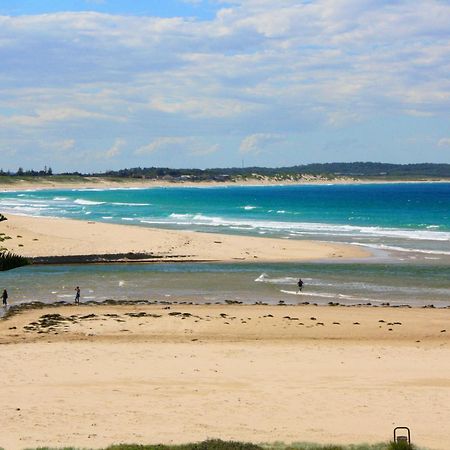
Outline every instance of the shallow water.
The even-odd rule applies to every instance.
[[[359,262],[283,264],[152,264],[32,266],[0,273],[0,288],[7,288],[12,303],[36,300],[47,302],[73,301],[75,285],[82,286],[82,300],[162,300],[204,302],[242,301],[246,303],[311,302],[321,303],[336,302],[345,304],[372,303],[448,306],[450,302],[450,183],[414,183],[414,184],[283,186],[244,187],[121,189],[98,190],[86,189],[51,191],[0,192],[0,211],[39,216],[52,216],[145,226],[247,235],[278,237],[288,239],[315,239],[363,246],[375,252],[375,257]],[[299,276],[305,281],[305,288],[299,296],[296,291],[296,283]]]
[[[288,239],[313,239],[348,243],[386,252],[404,260],[422,259],[450,261],[450,183],[399,183],[401,184],[285,186],[190,188],[177,187],[142,189],[83,189],[52,191],[0,192],[0,211],[20,214],[62,217],[146,226],[237,234],[280,237]]]
[[[238,264],[175,263],[171,264],[107,264],[89,265],[29,266],[2,273],[1,278],[3,285],[8,288],[11,305],[36,300],[48,303],[60,301],[73,302],[77,284],[82,288],[82,301],[127,300],[168,301],[183,301],[199,303],[210,303],[230,301],[239,301],[246,303],[264,302],[275,305],[281,301],[294,304],[305,302],[324,304],[335,302],[347,305],[366,303],[377,305],[387,302],[393,305],[423,306],[433,304],[437,307],[450,307],[450,266],[431,264],[425,265],[395,264],[394,269],[392,264],[328,263],[282,264]],[[297,294],[297,280],[300,275],[305,283],[302,293]]]

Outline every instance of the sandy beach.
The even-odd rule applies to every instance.
[[[450,449],[450,347],[449,310],[392,308],[241,305],[173,305],[133,305],[69,306],[30,310],[0,322],[1,367],[3,383],[0,405],[3,419],[0,446],[13,450],[42,445],[95,448],[121,442],[148,443],[178,443],[216,438],[263,442],[282,441],[286,443],[302,441],[349,443],[389,441],[394,426],[410,426],[414,444],[437,450]]]
[[[119,179],[96,177],[82,177],[78,180],[66,180],[62,181],[55,177],[40,178],[38,177],[34,180],[17,178],[19,179],[6,183],[0,179],[0,191],[54,190],[77,189],[135,189],[187,187],[213,187],[236,186],[269,186],[292,185],[319,185],[340,184],[344,185],[357,184],[428,183],[448,183],[449,179],[430,178],[426,178],[414,180],[400,179],[396,180],[371,179],[355,178],[342,176],[331,179],[320,176],[321,175],[304,175],[298,179],[292,179],[286,178],[280,179],[264,177],[240,179],[236,181],[170,181],[150,179],[139,179],[127,178]]]
[[[288,178],[277,180],[273,178],[264,177],[240,179],[237,181],[216,181],[212,180],[206,181],[172,181],[149,179],[138,179],[128,178],[118,179],[103,177],[81,177],[75,180],[58,180],[58,177],[38,177],[34,180],[26,179],[18,179],[8,183],[2,182],[0,177],[0,190],[3,191],[57,189],[104,189],[137,188],[141,189],[159,187],[197,187],[250,186],[286,185],[307,184],[329,184],[331,181],[325,177],[310,175],[305,175],[300,179],[288,179]],[[372,182],[370,181],[359,180],[348,177],[337,177],[332,180],[333,184],[342,184]]]
[[[139,259],[153,261],[293,261],[368,257],[370,253],[358,247],[321,242],[263,238],[167,230],[125,225],[108,224],[96,222],[54,218],[43,218],[7,215],[8,220],[1,224],[1,231],[12,238],[3,243],[9,250],[27,257],[62,257],[56,262],[73,261],[65,257],[71,256],[104,255],[98,261],[109,259],[108,255],[122,255],[121,260],[126,259],[126,253],[133,253]],[[87,258],[80,258],[75,262],[82,262]]]
[[[115,443],[182,443],[214,438],[249,441],[257,443],[281,441],[287,443],[303,441],[341,444],[389,441],[395,426],[410,426],[414,443],[432,450],[450,449],[450,366],[449,309],[294,305],[193,305],[181,300],[173,304],[69,305],[26,310],[0,321],[0,370],[4,379],[0,405],[3,416],[0,447],[15,450],[38,446],[98,448]],[[2,244],[13,252],[45,262],[160,261],[283,262],[369,258],[370,254],[360,247],[323,242],[264,238],[168,230],[67,219],[7,215],[8,220],[1,223],[1,230],[8,238]]]

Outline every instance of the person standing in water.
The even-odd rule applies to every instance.
[[[75,289],[76,293],[75,298],[75,304],[79,304],[80,302],[80,289],[78,285]]]
[[[4,307],[8,306],[7,305],[8,294],[6,289],[5,288],[2,294],[2,302]]]
[[[298,286],[298,292],[301,292],[302,290],[303,284],[304,284],[301,278],[300,277],[297,284]]]

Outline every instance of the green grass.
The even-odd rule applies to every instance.
[[[409,447],[407,444],[389,442],[389,443],[346,445],[343,446],[330,444],[324,445],[309,443],[298,443],[287,445],[280,443],[255,445],[257,444],[230,441],[214,440],[209,440],[201,442],[189,444],[177,445],[148,445],[126,444],[120,444],[107,447],[102,450],[421,450],[414,446]],[[74,447],[64,447],[57,450],[81,450]],[[49,447],[41,447],[33,450],[56,450]]]

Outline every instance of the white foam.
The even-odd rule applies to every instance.
[[[368,302],[373,303],[378,303],[381,301],[373,299],[364,297],[357,297],[349,295],[342,294],[336,293],[322,293],[314,292],[296,291],[280,290],[280,292],[291,295],[303,296],[312,297],[317,297],[331,299],[340,300],[340,301],[344,300],[348,300],[354,303]]]
[[[333,298],[337,297],[337,294],[327,293],[316,293],[312,292],[296,291],[280,290],[280,292],[291,295],[308,296],[320,297],[327,298]]]
[[[438,250],[432,250],[412,248],[406,248],[397,246],[393,246],[384,244],[370,244],[353,242],[350,244],[371,248],[388,251],[394,251],[412,253],[416,253],[436,255],[450,255],[450,251]]]
[[[99,192],[118,191],[130,191],[145,190],[150,188],[144,187],[110,187],[108,188],[75,188],[70,190],[73,192]]]
[[[151,204],[149,203],[135,203],[117,202],[113,202],[110,204],[120,206],[132,206],[130,207],[137,206],[151,206]]]
[[[298,278],[289,277],[271,278],[266,273],[262,273],[259,277],[254,280],[256,282],[260,282],[274,284],[296,284],[298,280]]]
[[[104,202],[93,201],[81,199],[77,199],[73,201],[75,204],[84,205],[100,205],[106,203]]]
[[[450,232],[410,229],[375,227],[369,227],[350,225],[320,223],[316,222],[288,222],[240,219],[226,219],[215,216],[207,216],[200,213],[196,214],[178,214],[174,213],[169,215],[168,219],[174,222],[168,222],[162,218],[161,220],[155,219],[147,222],[150,223],[172,223],[180,225],[201,225],[218,227],[219,226],[227,227],[234,226],[246,226],[251,229],[277,232],[282,231],[304,235],[326,236],[357,237],[368,238],[372,237],[381,238],[389,238],[411,240],[450,241]]]

